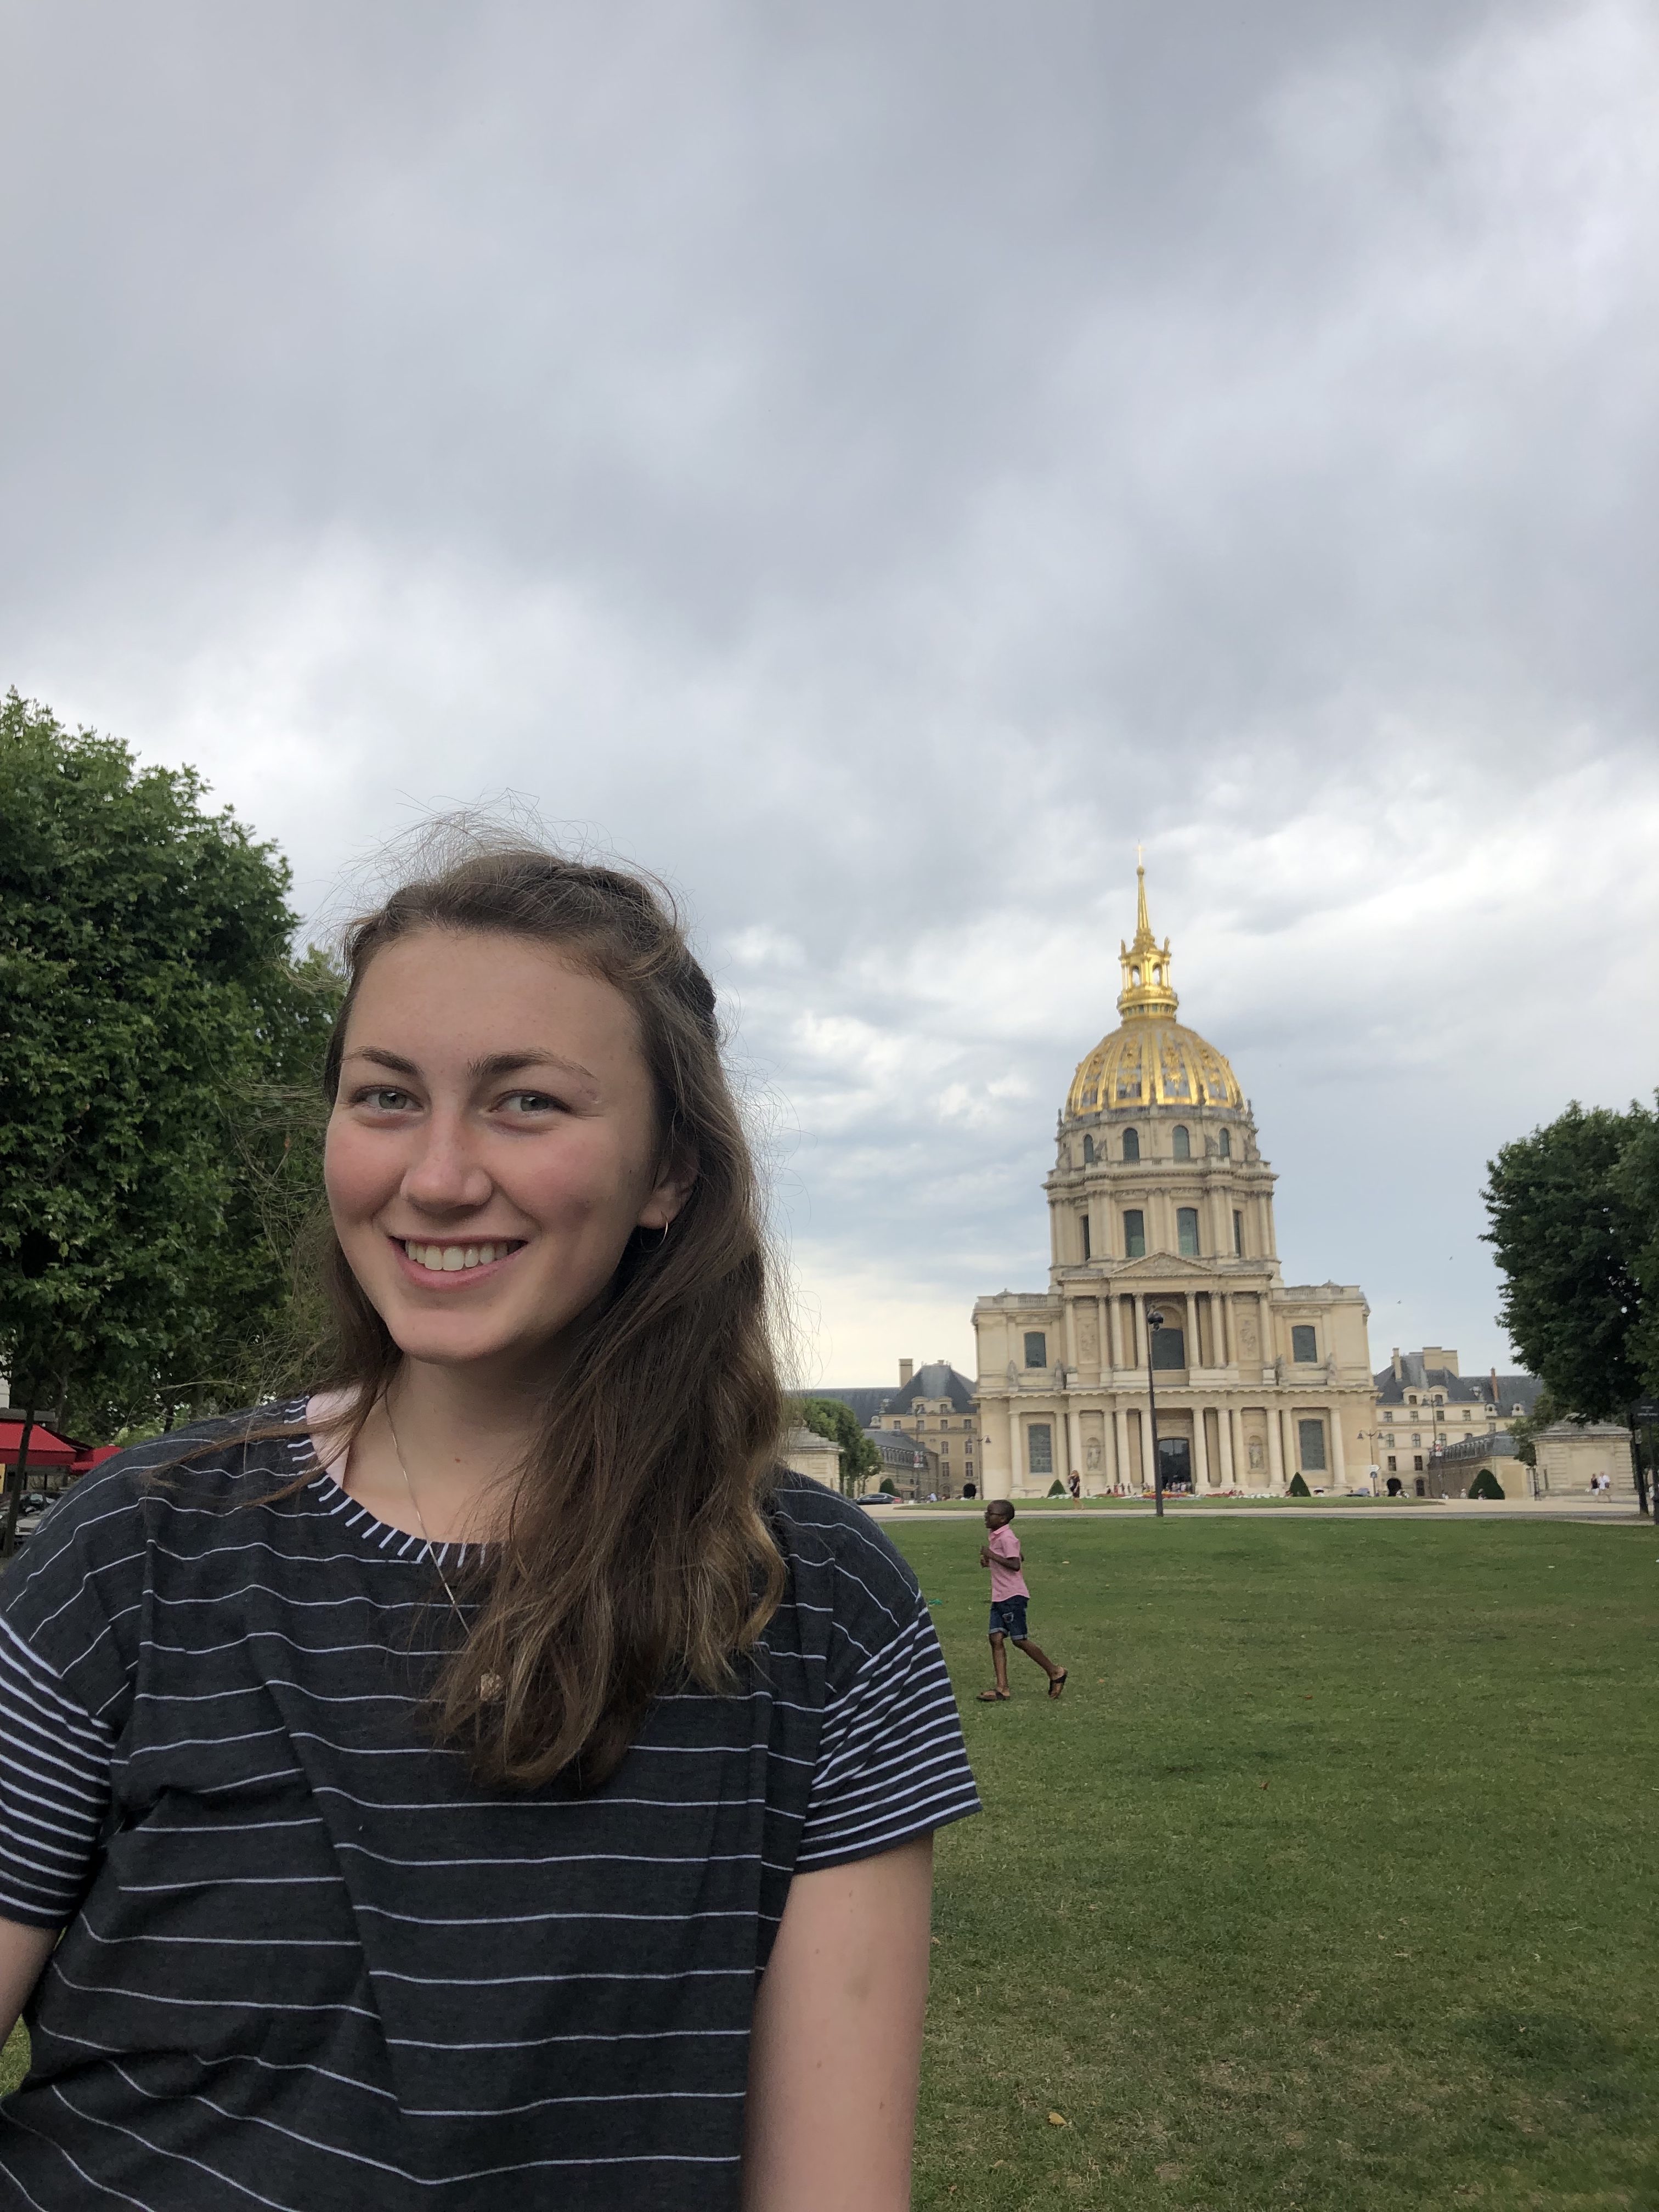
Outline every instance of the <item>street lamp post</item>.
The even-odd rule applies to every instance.
[[[1164,1494],[1158,1431],[1155,1387],[1153,1377],[1155,1364],[1154,1349],[1156,1336],[1164,1325],[1164,1316],[1161,1310],[1149,1305],[1146,1313],[1148,1359],[1148,1387],[1155,1511],[1160,1518],[1164,1513]]]

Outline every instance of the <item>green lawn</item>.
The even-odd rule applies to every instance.
[[[1012,1704],[973,1703],[989,1675],[975,1528],[889,1522],[935,1606],[988,1811],[939,1838],[933,1986],[918,2142],[916,2206],[1006,2212],[1085,2207],[1405,2212],[1424,2207],[1659,2208],[1659,1981],[1654,1895],[1659,1869],[1659,1717],[1655,1700],[1659,1541],[1649,1527],[1254,1518],[1067,1520],[1023,1514],[1036,1639],[1072,1672],[1064,1699],[1048,1704],[1038,1670],[1011,1651]]]

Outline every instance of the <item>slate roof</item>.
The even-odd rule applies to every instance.
[[[1391,1364],[1375,1376],[1374,1380],[1379,1407],[1405,1407],[1408,1391],[1422,1398],[1443,1391],[1446,1404],[1479,1406],[1511,1416],[1517,1407],[1529,1414],[1543,1386],[1539,1378],[1527,1374],[1500,1374],[1496,1377],[1497,1395],[1494,1401],[1491,1375],[1458,1375],[1445,1368],[1424,1369],[1420,1353],[1401,1355],[1401,1376],[1395,1378]]]
[[[868,1432],[868,1440],[876,1446],[885,1468],[908,1474],[927,1471],[930,1455],[922,1439],[899,1431],[881,1430]]]
[[[886,1409],[895,1393],[893,1386],[841,1388],[825,1386],[801,1394],[839,1401],[851,1407],[860,1427],[867,1429],[876,1415]]]
[[[892,1393],[889,1403],[879,1410],[896,1413],[910,1412],[916,1400],[936,1401],[948,1400],[954,1411],[966,1414],[972,1407],[974,1397],[973,1385],[948,1363],[927,1363],[916,1370],[910,1382]]]

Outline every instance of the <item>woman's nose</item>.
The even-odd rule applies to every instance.
[[[404,1194],[416,1206],[432,1211],[452,1212],[479,1208],[487,1202],[493,1191],[493,1181],[468,1144],[464,1128],[445,1118],[434,1117],[426,1126],[420,1152],[407,1170],[403,1183]]]

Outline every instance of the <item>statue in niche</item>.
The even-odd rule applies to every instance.
[[[1248,1447],[1248,1463],[1252,1473],[1260,1473],[1265,1465],[1262,1443],[1257,1437],[1250,1437]]]
[[[1092,1437],[1088,1439],[1085,1449],[1085,1468],[1091,1473],[1097,1473],[1100,1469],[1102,1459],[1100,1438]]]
[[[1241,1317],[1238,1323],[1238,1340],[1241,1352],[1246,1360],[1254,1361],[1259,1357],[1259,1341],[1255,1320],[1248,1316]]]
[[[1098,1354],[1098,1340],[1096,1320],[1092,1313],[1086,1311],[1079,1317],[1078,1334],[1079,1359],[1084,1365],[1097,1364]]]

